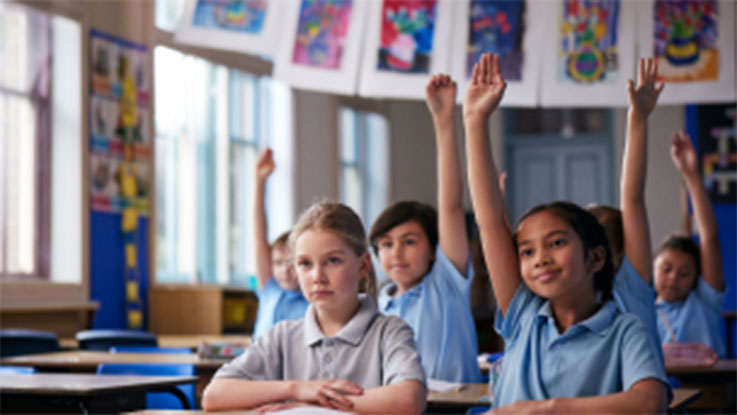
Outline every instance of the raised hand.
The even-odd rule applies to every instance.
[[[275,163],[273,159],[272,149],[267,148],[262,151],[256,164],[256,175],[259,180],[264,180],[269,177],[275,168]]]
[[[300,381],[295,383],[294,398],[300,402],[307,402],[317,404],[323,406],[340,410],[349,410],[353,408],[353,403],[345,395],[363,395],[363,388],[352,382],[345,380],[315,380],[313,381]]]
[[[432,76],[425,89],[426,95],[426,103],[433,117],[436,118],[446,119],[453,116],[453,112],[457,90],[457,85],[448,75],[442,74],[437,74]]]
[[[658,69],[657,61],[650,58],[640,58],[638,68],[637,85],[632,79],[628,80],[627,90],[631,108],[635,111],[644,116],[648,116],[653,110],[658,98],[664,87],[665,83],[656,84]]]
[[[691,141],[688,135],[682,131],[677,131],[672,137],[670,150],[672,162],[678,170],[684,175],[698,175],[698,157]]]
[[[480,118],[487,119],[498,106],[503,96],[506,87],[506,83],[501,74],[499,67],[499,57],[490,53],[484,53],[478,63],[474,64],[471,83],[468,88],[463,104],[464,118]]]

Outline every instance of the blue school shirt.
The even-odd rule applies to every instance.
[[[256,292],[259,302],[257,317],[252,336],[254,340],[261,334],[269,329],[277,323],[284,320],[298,320],[304,316],[309,304],[300,291],[286,290],[279,285],[272,276],[268,281],[261,289]]]
[[[639,381],[646,379],[659,379],[669,389],[662,360],[657,359],[656,346],[640,320],[632,314],[621,312],[612,301],[605,302],[596,313],[587,319],[572,326],[563,334],[559,334],[553,316],[550,302],[529,290],[524,283],[520,284],[504,317],[498,309],[494,327],[505,340],[505,355],[499,382],[496,387],[493,403],[494,407],[504,406],[520,400],[543,400],[558,397],[580,397],[606,395],[625,391]]]
[[[662,301],[656,304],[657,311],[664,314],[676,335],[678,342],[695,342],[707,345],[713,348],[721,359],[726,357],[726,347],[721,335],[721,311],[725,297],[725,292],[719,292],[709,285],[703,278],[699,276],[696,288],[689,293],[685,300],[672,303]],[[660,315],[657,321],[659,334],[662,342],[665,343],[674,341]]]
[[[655,301],[656,295],[654,289],[643,280],[626,256],[624,256],[614,281],[612,294],[617,305],[621,311],[635,314],[645,326],[647,332],[651,335],[654,342],[659,359],[663,360],[660,337],[658,333],[658,328],[655,307]]]
[[[435,261],[429,273],[424,276],[421,282],[406,292],[396,297],[391,297],[397,288],[396,284],[390,283],[381,290],[378,298],[379,308],[384,314],[395,315],[405,320],[414,329],[417,348],[421,357],[422,365],[428,378],[457,382],[481,382],[481,375],[477,359],[478,353],[476,331],[470,308],[469,298],[473,272],[470,259],[466,271],[467,278],[461,275],[439,246],[436,250]]]

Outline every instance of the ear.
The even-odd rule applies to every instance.
[[[364,252],[359,258],[359,278],[362,279],[366,277],[372,269],[373,265],[370,254],[369,252]]]
[[[586,265],[588,273],[594,274],[598,272],[603,268],[606,261],[606,249],[602,246],[598,246],[593,248],[588,251],[588,256]]]

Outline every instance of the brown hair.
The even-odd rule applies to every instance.
[[[593,214],[605,229],[607,236],[609,240],[613,255],[617,256],[623,253],[624,247],[624,238],[622,216],[621,210],[610,206],[594,204],[590,204],[586,208],[589,212]]]
[[[434,253],[438,243],[438,225],[437,212],[432,206],[415,201],[401,201],[393,204],[386,208],[374,222],[370,231],[369,240],[374,251],[378,256],[378,239],[395,227],[409,221],[415,221],[422,227],[428,239],[432,252]]]
[[[368,251],[364,227],[358,215],[349,207],[343,204],[334,202],[320,202],[312,206],[302,214],[293,228],[289,237],[289,245],[292,253],[298,236],[307,231],[316,229],[330,232],[341,238],[354,252],[359,257]],[[361,279],[358,291],[368,293],[375,301],[377,293],[377,283],[375,273],[372,266],[365,278]]]
[[[278,236],[273,242],[271,248],[274,249],[281,249],[288,250],[289,246],[288,247],[289,241],[290,231],[286,231]]]

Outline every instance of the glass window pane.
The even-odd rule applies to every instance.
[[[245,140],[251,142],[255,142],[257,133],[258,122],[256,114],[256,104],[257,94],[255,77],[236,71],[231,71],[231,117],[230,121],[231,131],[231,137],[241,140]]]
[[[155,23],[156,27],[162,30],[171,31],[175,30],[178,24],[179,19],[183,13],[185,6],[185,0],[155,0]]]
[[[342,192],[341,201],[352,208],[361,216],[363,212],[362,203],[362,185],[361,174],[358,168],[350,167],[346,167],[342,169]]]
[[[357,115],[355,110],[347,108],[341,108],[340,113],[340,126],[341,162],[349,164],[357,163],[357,142],[356,121]]]

